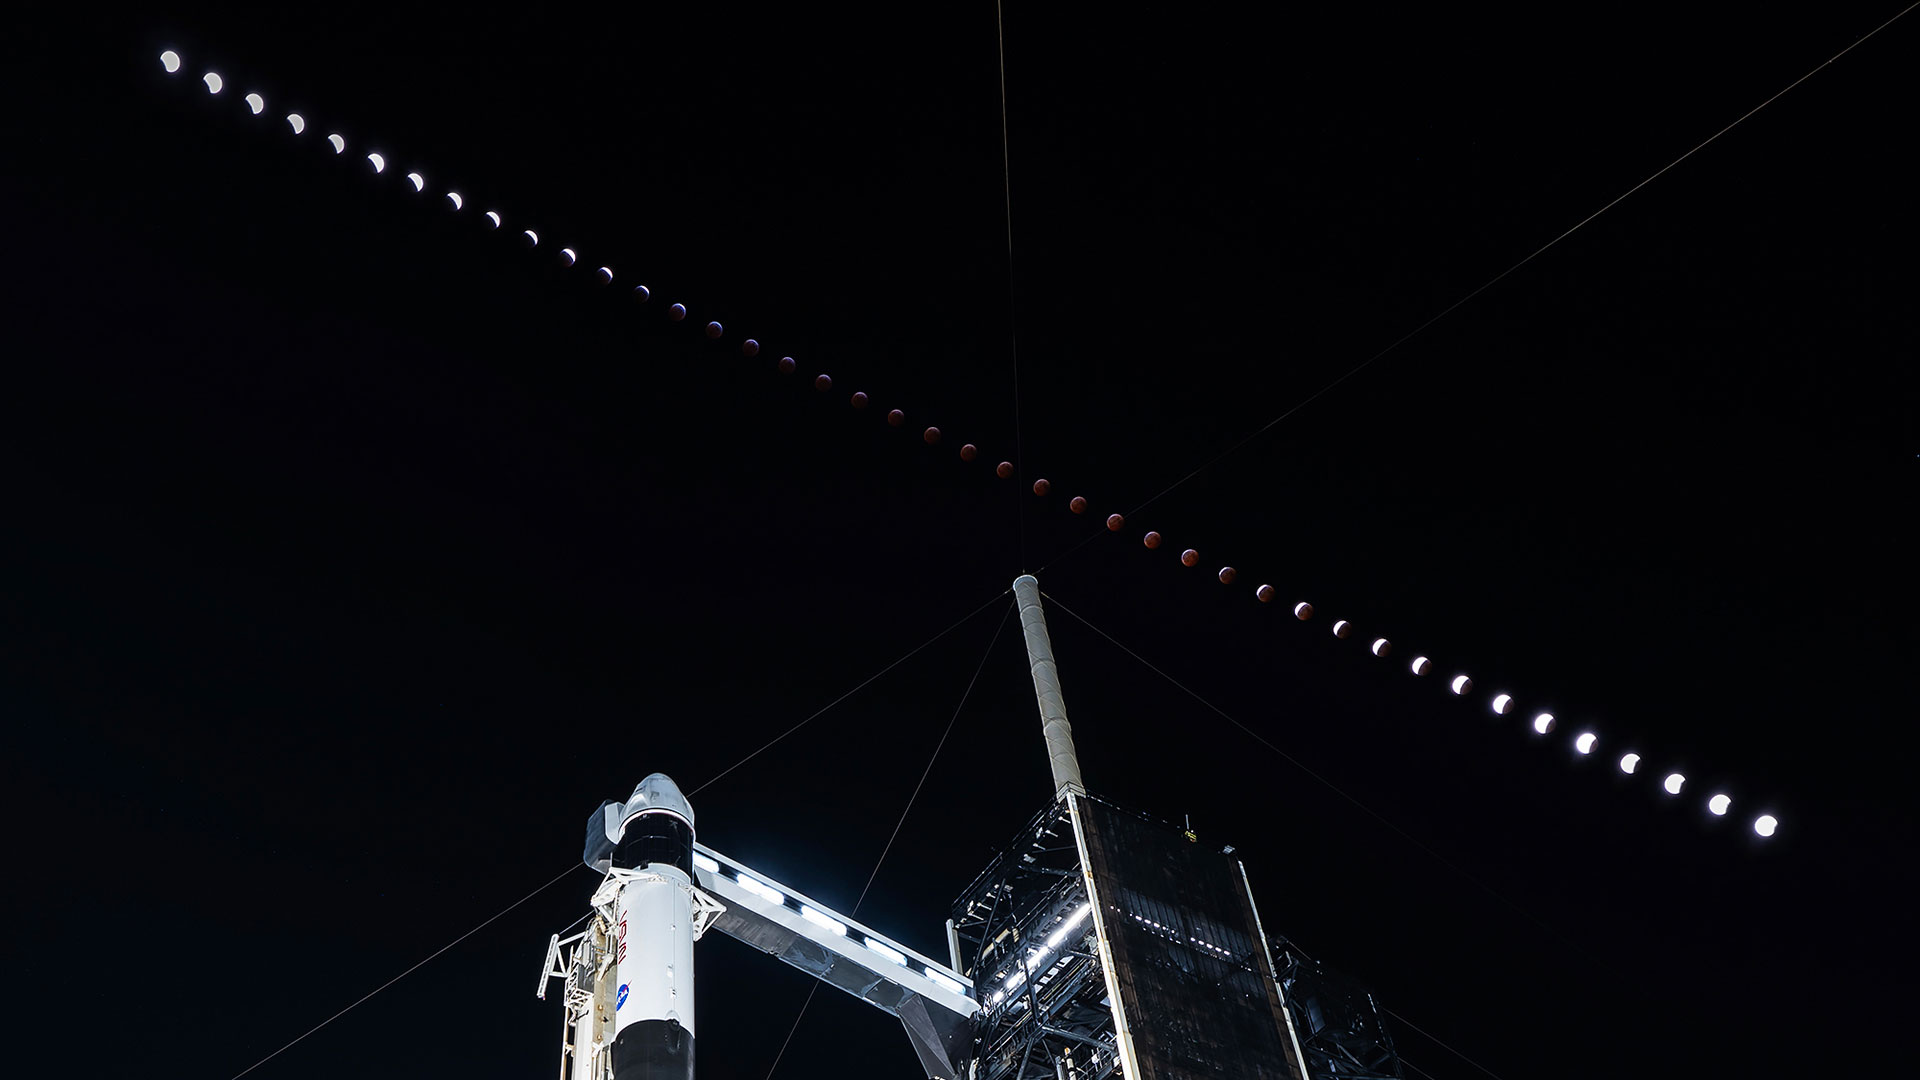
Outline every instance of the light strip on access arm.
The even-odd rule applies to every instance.
[[[821,927],[839,936],[846,936],[848,929],[845,924],[810,906],[802,904],[800,910],[801,916],[809,922]],[[904,957],[895,962],[904,963]]]
[[[743,873],[737,876],[737,881],[741,888],[748,892],[760,897],[775,905],[784,905],[786,898],[784,893]]]
[[[866,948],[885,958],[895,964],[905,967],[907,962],[904,954],[881,941],[873,938],[868,938],[865,943]]]
[[[691,858],[696,867],[709,873],[718,873],[721,865],[714,859],[705,855],[695,852]]]

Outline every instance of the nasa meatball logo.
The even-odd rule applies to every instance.
[[[616,1010],[623,1008],[628,997],[629,989],[629,984],[621,984],[618,988],[617,995]]]

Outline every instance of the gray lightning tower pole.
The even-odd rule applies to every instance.
[[[1022,575],[1013,582],[1034,685],[1042,720],[1054,784],[1056,799],[1064,798],[1069,794],[1086,795],[1081,776],[1041,602],[1037,579],[1031,575]]]

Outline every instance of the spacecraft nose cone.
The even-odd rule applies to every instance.
[[[647,775],[635,788],[625,807],[625,817],[629,819],[640,814],[656,811],[675,814],[685,820],[690,828],[694,823],[694,815],[688,800],[673,780],[662,772]]]

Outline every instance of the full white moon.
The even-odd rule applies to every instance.
[[[336,133],[328,135],[327,140],[334,147],[336,154],[343,153],[345,148],[345,139]]]
[[[1762,815],[1755,820],[1753,827],[1756,834],[1762,837],[1771,837],[1775,833],[1778,823],[1777,819],[1771,815]]]
[[[524,230],[524,235],[528,238],[533,245],[537,246],[538,240],[537,234],[532,230]]]
[[[566,265],[571,266],[577,261],[577,254],[570,248],[563,248],[561,254],[565,261]]]
[[[1724,816],[1727,812],[1731,802],[1730,796],[1723,794],[1716,794],[1709,799],[1708,806],[1710,812],[1717,816]]]
[[[166,50],[159,55],[164,70],[170,74],[179,72],[181,65],[181,59],[178,53],[172,50]]]
[[[1467,676],[1463,674],[1455,677],[1450,684],[1453,693],[1457,695],[1464,695],[1471,687],[1471,679]]]
[[[249,93],[244,98],[254,116],[263,113],[265,103],[264,99],[259,93]]]
[[[203,81],[206,85],[210,94],[218,94],[224,86],[224,82],[219,74],[212,72],[208,72],[203,77]]]
[[[291,128],[295,134],[302,134],[306,125],[303,117],[296,113],[290,113],[286,118]]]
[[[1555,716],[1548,712],[1542,712],[1535,717],[1532,724],[1533,729],[1538,733],[1543,735],[1552,733],[1557,723]]]
[[[424,190],[424,178],[416,172],[407,174],[407,179],[416,187],[416,192],[420,192]]]
[[[1679,794],[1686,780],[1685,776],[1676,772],[1667,776],[1663,782],[1664,789],[1670,794]]]
[[[1619,766],[1623,773],[1632,774],[1635,770],[1641,758],[1637,753],[1627,753],[1620,759]]]
[[[489,211],[485,215],[490,221],[493,227],[499,227],[501,224],[501,217],[497,212]]]
[[[458,210],[462,208],[463,204],[462,197],[456,192],[449,192],[446,197],[452,202],[454,209]]]
[[[1411,662],[1410,669],[1414,674],[1423,676],[1430,670],[1431,664],[1428,658],[1422,656],[1418,656]]]
[[[1591,753],[1597,741],[1597,737],[1594,733],[1588,732],[1578,736],[1575,741],[1575,748],[1582,756]]]
[[[1511,695],[1503,693],[1495,696],[1492,702],[1492,710],[1497,714],[1503,715],[1510,710],[1512,702]]]
[[[1383,657],[1387,655],[1391,648],[1391,644],[1388,639],[1381,638],[1375,640],[1371,647],[1372,654],[1378,657]]]
[[[383,156],[377,152],[368,154],[367,159],[373,166],[376,173],[383,173],[386,164]]]

